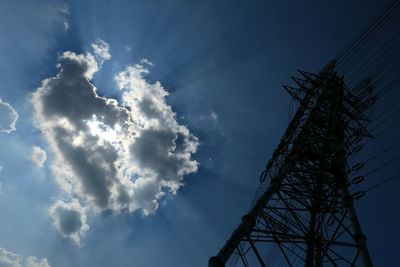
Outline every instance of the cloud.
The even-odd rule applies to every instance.
[[[210,115],[210,117],[213,121],[218,122],[218,116],[215,112],[211,112]]]
[[[50,263],[49,265],[47,258],[39,259],[33,256],[27,257],[25,260],[18,255],[12,252],[8,251],[4,248],[0,247],[0,266],[3,267],[50,267]]]
[[[65,31],[67,31],[68,30],[70,26],[68,22],[66,21],[63,22],[63,23]]]
[[[128,46],[126,46],[124,47],[126,52],[130,53],[132,51],[132,47]]]
[[[54,204],[50,209],[50,214],[53,220],[53,223],[56,229],[60,232],[63,237],[68,238],[75,242],[76,244],[80,244],[81,239],[89,228],[87,222],[86,210],[80,204],[78,200],[74,199],[71,203],[67,203],[62,200],[57,200]]]
[[[71,14],[70,11],[68,3],[62,0],[59,0],[55,1],[50,1],[44,4],[40,7],[41,11],[46,13],[47,18],[48,22],[56,24],[58,26],[63,26],[65,30],[68,30],[69,26],[68,20],[68,16]]]
[[[0,248],[0,260],[1,266],[8,267],[21,267],[21,260],[20,256],[11,252],[10,252],[3,248]]]
[[[143,59],[139,62],[143,65],[153,66],[154,64],[146,58]]]
[[[11,132],[16,130],[16,123],[18,119],[18,114],[14,108],[8,103],[3,101],[0,98],[0,132],[10,133]]]
[[[31,152],[30,158],[33,162],[37,164],[37,166],[42,167],[44,166],[44,162],[46,161],[47,157],[46,153],[44,150],[37,146],[33,146]]]
[[[199,115],[198,120],[201,122],[209,124],[210,123],[216,128],[222,131],[221,128],[219,120],[219,117],[217,113],[213,111],[208,112],[210,113],[204,114]]]
[[[61,13],[66,15],[70,15],[70,11],[68,3],[65,2],[61,2],[59,5],[59,9]]]
[[[64,2],[60,2],[58,9],[61,14],[61,18],[64,29],[66,31],[68,30],[70,26],[68,21],[66,17],[69,15],[70,15],[69,5],[68,4]]]
[[[102,64],[103,62],[111,59],[111,55],[109,52],[110,47],[108,43],[107,43],[102,40],[98,40],[96,43],[92,43],[90,47],[94,50],[92,51]]]
[[[156,211],[161,198],[168,194],[175,194],[182,185],[183,176],[197,171],[198,163],[191,158],[198,146],[198,140],[186,127],[177,123],[175,114],[165,100],[168,93],[159,82],[153,84],[146,81],[144,75],[149,72],[143,64],[151,65],[147,62],[129,66],[115,77],[121,96],[120,104],[116,100],[100,96],[90,80],[104,61],[109,59],[109,45],[101,40],[92,46],[94,53],[78,54],[68,51],[60,56],[59,73],[54,77],[44,80],[32,97],[36,123],[48,141],[50,150],[55,156],[55,160],[50,167],[57,182],[64,191],[72,197],[77,198],[84,207],[85,211],[89,210],[96,214],[104,210],[133,212],[139,210],[146,215]],[[60,227],[68,216],[55,215],[53,208],[52,218],[59,218],[55,225],[66,238],[71,236]]]
[[[50,267],[50,264],[49,264],[47,259],[46,258],[40,259],[40,260],[33,256],[31,256],[27,258],[26,263],[26,267]]]

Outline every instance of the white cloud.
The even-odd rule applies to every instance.
[[[0,248],[0,260],[1,266],[8,267],[22,267],[21,263],[21,259],[20,256],[11,252],[10,252],[3,248]]]
[[[58,24],[56,25],[59,26],[63,26],[65,30],[68,30],[69,26],[68,20],[67,19],[70,14],[69,4],[63,1],[49,1],[49,2],[45,4],[41,7],[48,17],[48,20],[52,23]]]
[[[71,79],[76,78],[75,75],[83,75],[87,79],[92,80],[93,76],[99,69],[99,66],[94,55],[90,53],[84,54],[77,54],[70,51],[66,51],[59,57],[60,63],[58,67],[62,68],[63,66],[63,71],[58,74],[63,74],[63,78],[67,79]],[[47,79],[42,82],[45,83],[53,79]]]
[[[155,212],[162,197],[167,194],[175,194],[182,185],[183,176],[197,171],[198,163],[190,157],[197,151],[198,139],[190,133],[188,128],[177,123],[175,114],[165,100],[168,93],[159,82],[152,84],[146,81],[143,77],[148,71],[143,64],[129,66],[116,76],[117,85],[122,94],[121,104],[115,100],[99,96],[95,87],[90,80],[103,61],[110,57],[106,52],[110,46],[102,41],[92,46],[96,56],[91,53],[77,54],[67,51],[60,58],[60,72],[54,77],[44,80],[32,98],[37,124],[48,141],[50,150],[55,154],[55,160],[50,167],[56,180],[62,189],[73,198],[77,197],[85,212],[90,211],[96,213],[106,210],[132,212],[139,210],[146,215]],[[60,233],[69,238],[79,240],[86,230],[72,237],[59,227]],[[59,220],[55,227],[62,225],[63,216],[55,216],[53,207],[52,217]],[[65,205],[57,204],[67,209]]]
[[[89,228],[87,221],[86,210],[80,204],[78,200],[74,199],[71,203],[67,203],[62,200],[57,200],[54,204],[50,209],[50,214],[53,220],[53,223],[56,229],[60,232],[63,237],[68,238],[75,242],[76,244],[80,244],[81,239],[85,234]]]
[[[40,259],[40,260],[33,256],[31,256],[27,258],[26,263],[26,267],[50,267],[50,264],[49,264],[47,259],[45,258]]]
[[[33,146],[31,152],[30,159],[40,167],[43,167],[45,162],[47,158],[47,155],[45,151],[39,147],[37,146]]]
[[[153,66],[154,64],[146,58],[143,59],[139,62],[143,65]]]
[[[211,122],[214,126],[218,128],[220,127],[219,122],[219,118],[217,113],[213,111],[211,111],[207,114],[203,114],[198,117],[199,120],[202,121],[207,122]]]
[[[0,98],[0,132],[10,133],[11,132],[16,130],[16,123],[18,119],[18,114],[14,108],[8,103],[1,100]]]
[[[127,45],[128,46],[125,46],[126,53],[127,51],[128,53],[132,51],[132,47],[131,47]]]
[[[211,112],[210,115],[210,117],[213,121],[218,122],[218,116],[215,112]]]
[[[65,31],[67,31],[69,28],[70,27],[68,22],[67,21],[63,21],[65,22],[63,23]]]
[[[3,267],[50,267],[50,263],[49,265],[47,258],[39,259],[33,256],[27,257],[25,260],[20,256],[12,252],[8,251],[4,248],[0,247],[0,266]]]
[[[91,48],[92,48],[95,55],[99,60],[102,64],[105,60],[106,61],[111,59],[111,55],[109,51],[110,47],[108,43],[107,43],[102,40],[98,40],[97,42],[91,44]]]
[[[59,9],[61,13],[66,15],[70,15],[70,11],[68,3],[65,2],[61,2],[59,5]]]
[[[69,23],[65,17],[69,15],[70,15],[69,5],[67,3],[63,2],[60,5],[60,11],[62,15],[62,17],[64,17],[63,25],[66,32],[68,30],[70,26]]]

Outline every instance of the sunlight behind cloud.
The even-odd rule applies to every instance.
[[[145,67],[153,65],[148,60],[127,67],[115,76],[117,86],[122,94],[121,104],[113,99],[103,97],[98,94],[96,88],[90,81],[95,73],[99,70],[104,62],[110,59],[109,46],[106,42],[100,40],[91,45],[93,52],[79,54],[69,51],[64,52],[60,58],[59,72],[56,76],[44,80],[32,97],[37,125],[47,139],[51,153],[56,157],[50,165],[54,178],[67,196],[66,200],[61,199],[50,209],[54,224],[63,236],[79,244],[89,227],[85,225],[87,214],[98,214],[105,210],[111,210],[115,212],[128,212],[141,211],[145,216],[153,213],[158,209],[160,201],[168,194],[175,194],[182,185],[184,176],[197,171],[198,163],[190,157],[197,151],[198,141],[186,126],[178,124],[175,114],[165,100],[168,93],[159,82],[149,83],[143,76],[150,71]]]

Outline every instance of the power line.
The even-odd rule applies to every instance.
[[[384,168],[392,164],[400,159],[400,155],[398,155],[398,156],[388,161],[376,168],[370,171],[366,174],[365,173],[364,177],[367,177],[378,172]]]
[[[369,192],[375,190],[379,188],[383,185],[387,183],[392,182],[396,180],[400,179],[400,173],[396,174],[385,179],[381,182],[374,185],[366,189],[365,192]]]

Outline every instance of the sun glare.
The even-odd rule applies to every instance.
[[[94,136],[98,137],[100,142],[108,142],[113,144],[117,144],[119,139],[118,137],[121,130],[121,126],[119,124],[115,124],[113,129],[99,120],[98,119],[96,115],[93,115],[91,120],[87,121],[87,125],[89,129],[89,133],[93,136]]]

